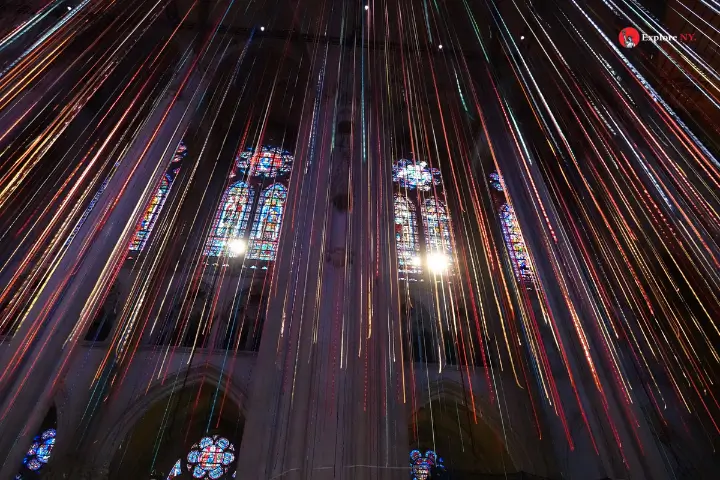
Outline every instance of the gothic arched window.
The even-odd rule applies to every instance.
[[[280,148],[264,146],[260,149],[247,148],[237,154],[231,177],[240,176],[243,180],[232,185],[224,195],[204,251],[205,256],[219,256],[238,257],[244,253],[246,259],[260,261],[275,261],[278,246],[285,201],[287,197],[287,187],[282,183],[292,170],[294,158],[291,153]],[[249,268],[257,268],[258,262],[250,262]]]
[[[218,435],[206,436],[192,446],[184,461],[182,459],[178,459],[171,469],[166,480],[177,478],[184,478],[183,470],[183,463],[188,473],[192,478],[201,479],[209,479],[214,480],[222,478],[224,479],[235,478],[235,471],[230,476],[229,471],[235,459],[235,447],[227,438]]]
[[[254,221],[250,235],[250,242],[248,258],[262,260],[274,260],[276,256],[284,208],[285,201],[287,197],[287,190],[285,186],[279,183],[274,183],[263,191],[260,198],[258,208],[258,212]]]
[[[46,430],[34,438],[32,443],[23,460],[24,467],[34,472],[38,472],[49,460],[56,441],[56,430],[51,428]],[[15,478],[23,478],[20,474]]]
[[[396,192],[394,205],[395,223],[395,232],[399,271],[402,273],[416,273],[420,272],[420,242],[415,207],[409,199]]]
[[[516,215],[512,206],[503,198],[502,203],[499,208],[499,216],[502,228],[503,237],[515,274],[519,280],[531,280],[533,273],[529,255]],[[502,177],[496,172],[492,172],[489,176],[489,184],[497,191],[504,195],[503,181]]]
[[[446,206],[442,201],[431,198],[423,202],[421,211],[427,248],[428,252],[452,253],[450,227]]]
[[[518,221],[514,211],[510,204],[506,203],[500,207],[500,217],[504,239],[515,273],[520,279],[528,279],[532,278],[532,270],[528,251],[520,229]]]
[[[396,246],[398,257],[398,271],[402,274],[418,274],[422,272],[422,265],[426,264],[433,275],[447,272],[451,264],[450,254],[454,251],[451,243],[450,220],[447,206],[442,200],[442,178],[439,170],[428,166],[427,162],[401,159],[393,164],[393,182],[397,185],[394,200]],[[433,197],[427,198],[425,192],[433,191]],[[421,246],[424,242],[424,256],[421,254]],[[420,218],[415,214],[420,211]]]
[[[135,232],[130,243],[129,250],[139,252],[143,250],[160,214],[172,187],[174,181],[180,170],[180,163],[187,153],[187,148],[182,141],[177,148],[168,170],[164,175],[159,185],[154,193],[141,218],[136,227]]]
[[[241,238],[245,233],[249,220],[254,194],[253,190],[244,182],[240,181],[231,185],[226,191],[223,196],[220,207],[217,212],[212,231],[207,241],[205,249],[205,255],[214,256],[237,256],[238,252],[228,248],[230,240]]]

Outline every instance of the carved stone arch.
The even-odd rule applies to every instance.
[[[179,396],[191,391],[193,395],[197,392],[197,388],[203,385],[205,389],[212,387],[205,392],[214,391],[219,385],[220,389],[217,396],[217,409],[222,403],[224,408],[236,412],[243,420],[246,416],[246,401],[247,395],[244,388],[234,383],[226,390],[227,375],[222,375],[218,369],[212,366],[203,366],[193,367],[187,375],[183,373],[176,377],[169,378],[163,383],[161,379],[153,383],[145,394],[112,418],[108,418],[104,423],[108,427],[103,429],[102,436],[95,443],[97,452],[94,456],[96,467],[109,469],[120,449],[127,446],[131,439],[131,434],[152,409],[169,401],[171,395]],[[240,442],[238,438],[235,446],[239,446]],[[182,456],[182,451],[177,453]]]
[[[474,409],[462,384],[454,380],[444,379],[430,383],[429,388],[425,388],[417,408],[412,413],[409,425],[412,448],[431,449],[433,437],[437,441],[438,455],[446,459],[446,466],[452,468],[454,460],[463,457],[459,466],[460,474],[490,474],[509,473],[521,471],[531,472],[535,469],[524,439],[536,437],[531,423],[527,422],[529,432],[517,432],[510,427],[507,420],[499,415],[497,403],[491,404],[487,398],[478,392],[474,394]],[[456,436],[451,451],[440,451],[442,444],[447,448],[448,443],[443,441],[439,432],[431,438],[420,438],[418,443],[418,433],[423,427],[417,425],[427,421],[427,413],[432,404],[433,411],[433,428],[437,429],[448,428],[441,423],[451,418],[457,430],[449,433]],[[469,470],[468,460],[477,458],[477,470]]]

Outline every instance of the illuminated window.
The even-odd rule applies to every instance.
[[[204,251],[204,255],[236,257],[243,255],[249,260],[272,261],[276,257],[287,189],[282,183],[273,183],[263,190],[266,185],[275,179],[288,175],[292,169],[294,158],[289,152],[280,148],[265,146],[258,150],[248,148],[237,155],[235,159],[235,168],[230,177],[241,176],[244,180],[231,186],[224,195]],[[257,262],[250,262],[250,268],[257,268]]]
[[[500,207],[500,218],[502,226],[504,239],[515,273],[520,279],[532,279],[532,269],[528,251],[520,229],[520,227],[513,209],[509,204],[505,203]]]
[[[413,160],[401,159],[393,165],[393,181],[397,183],[401,188],[422,190],[427,191],[431,189],[433,185],[440,185],[441,181],[440,170],[428,167],[427,162],[421,161],[417,162]]]
[[[424,201],[421,210],[427,249],[428,253],[439,252],[450,254],[452,252],[449,220],[446,207],[444,203],[438,200],[430,198]]]
[[[234,445],[226,438],[215,435],[204,437],[193,446],[187,456],[187,469],[191,474],[193,478],[202,479],[206,478],[213,479],[218,479],[227,474],[230,466],[235,461]]]
[[[257,177],[274,178],[291,172],[294,159],[290,153],[279,148],[265,146],[256,151],[252,148],[248,148],[237,156],[236,161],[236,165],[238,172],[249,177]]]
[[[38,472],[50,459],[56,440],[56,430],[51,428],[46,430],[41,434],[35,437],[23,460],[24,467],[34,472]]]
[[[501,192],[504,191],[502,184],[501,179],[498,173],[497,172],[493,172],[489,175],[490,181],[490,185],[496,190]]]
[[[160,184],[157,188],[152,197],[135,229],[135,232],[130,243],[129,250],[139,252],[143,250],[160,214],[172,187],[175,178],[180,170],[179,162],[185,157],[188,148],[180,141],[173,158],[170,167],[161,180]]]
[[[395,224],[395,233],[398,258],[398,268],[400,273],[418,273],[421,271],[420,248],[420,242],[415,207],[408,198],[396,193],[394,202]]]
[[[185,459],[178,459],[169,472],[167,480],[186,478],[209,479],[215,480],[220,479],[235,478],[235,471],[230,476],[229,472],[235,459],[235,447],[228,439],[217,435],[204,437],[192,446]]]
[[[171,480],[173,478],[180,476],[182,473],[182,462],[179,458],[176,463],[173,466],[167,478],[167,480]]]
[[[450,257],[453,251],[451,244],[450,221],[447,206],[437,198],[425,198],[421,192],[426,192],[436,187],[435,195],[442,196],[442,178],[439,170],[428,166],[427,162],[401,159],[393,164],[393,182],[397,184],[395,196],[395,224],[396,244],[398,255],[398,269],[401,274],[413,274],[422,273],[423,265],[434,274],[445,273],[452,262]],[[421,231],[424,237],[424,255],[421,255]],[[420,218],[415,214],[420,211]],[[418,280],[411,277],[410,280]]]
[[[437,455],[435,451],[431,450],[426,451],[424,455],[418,450],[413,450],[410,454],[410,472],[412,480],[428,480],[445,471],[443,459]]]
[[[215,219],[212,231],[207,241],[204,254],[210,256],[237,256],[239,253],[228,247],[231,240],[241,238],[247,230],[254,194],[253,190],[244,182],[236,182],[228,188],[223,197]]]
[[[248,254],[248,258],[260,260],[274,260],[276,256],[279,239],[284,207],[287,195],[287,191],[286,187],[279,183],[275,183],[267,188],[263,191],[260,198],[256,215],[250,235],[250,244]]]

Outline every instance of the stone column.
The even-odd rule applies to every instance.
[[[575,382],[577,395],[573,390],[564,367],[558,366],[558,389],[576,446],[575,451],[569,451],[564,433],[557,425],[551,431],[555,435],[556,453],[563,464],[563,474],[572,479],[587,479],[591,475],[616,477],[621,478],[629,474],[632,478],[660,480],[668,478],[661,456],[647,423],[636,405],[624,405],[602,353],[601,342],[594,325],[601,322],[597,312],[587,307],[596,301],[589,292],[579,287],[584,283],[579,273],[572,268],[577,262],[565,261],[563,271],[555,273],[548,260],[551,254],[564,259],[573,258],[574,252],[559,234],[560,240],[553,250],[543,241],[540,232],[547,227],[531,211],[531,200],[521,179],[526,175],[531,176],[546,208],[547,215],[556,232],[562,232],[561,221],[550,206],[552,202],[536,163],[524,166],[507,144],[496,142],[496,152],[505,157],[502,164],[504,180],[511,196],[524,238],[534,255],[534,267],[545,288],[549,307],[556,322],[556,332],[568,356],[568,365]],[[574,322],[560,287],[565,288],[590,346],[587,354],[582,348]],[[591,357],[607,403],[605,407],[599,391],[593,382],[586,355]],[[629,424],[626,411],[632,412],[638,424],[635,429],[642,446],[638,444]],[[551,408],[544,406],[551,422],[558,422]],[[591,433],[585,425],[579,405],[583,408]],[[617,430],[620,446],[613,433],[608,419]],[[597,449],[596,453],[588,435],[592,435]],[[549,332],[546,341],[549,346],[552,342]]]
[[[238,471],[248,478],[269,479],[393,479],[404,464],[394,452],[398,445],[406,446],[398,433],[395,373],[392,366],[389,310],[384,292],[389,278],[384,265],[377,265],[378,251],[388,247],[375,241],[375,230],[384,226],[376,216],[381,192],[375,183],[379,159],[371,153],[363,158],[362,152],[367,152],[358,106],[351,108],[353,76],[352,56],[343,56],[341,49],[333,46],[326,62],[313,73],[321,98],[307,98],[305,125],[301,126],[279,254],[275,267],[262,341],[250,393],[249,409],[238,460]],[[351,138],[357,140],[353,148],[346,148]]]
[[[0,472],[0,478],[11,478],[17,472],[25,451],[42,420],[52,400],[53,393],[62,380],[78,342],[83,340],[84,331],[69,337],[84,309],[88,307],[93,288],[102,288],[116,265],[124,260],[127,253],[125,249],[143,206],[152,193],[152,188],[163,174],[188,123],[192,112],[203,97],[202,93],[214,68],[201,68],[202,52],[179,68],[168,93],[149,117],[143,129],[139,131],[99,203],[90,215],[42,292],[29,318],[37,318],[45,315],[43,327],[22,359],[13,366],[17,375],[9,376],[0,386],[0,392],[5,393],[1,412],[6,414],[0,419],[0,449],[8,454]],[[24,346],[30,322],[26,321],[14,336],[3,365],[9,365],[10,356]],[[60,288],[66,293],[53,300],[53,294]],[[83,252],[81,247],[86,241],[90,242],[88,250]],[[54,301],[54,307],[49,314],[43,312]],[[107,220],[100,225],[99,220],[105,215]],[[108,208],[117,200],[113,208]]]

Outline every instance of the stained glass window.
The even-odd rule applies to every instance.
[[[498,191],[502,192],[504,190],[502,184],[500,176],[497,172],[493,172],[489,175],[490,181],[490,185],[495,189]]]
[[[204,254],[210,256],[237,256],[239,253],[227,247],[231,240],[240,238],[245,234],[249,220],[254,194],[253,190],[244,182],[236,182],[229,187],[224,194],[219,208],[217,212],[212,231],[207,241]]]
[[[35,437],[31,446],[27,452],[23,460],[23,463],[26,468],[32,471],[39,471],[49,460],[56,441],[56,429],[47,429],[41,434]]]
[[[449,219],[446,206],[442,201],[432,198],[424,201],[422,205],[422,217],[428,253],[435,252],[452,253],[450,229]]]
[[[160,184],[155,191],[140,220],[136,226],[135,232],[130,243],[129,250],[139,252],[143,250],[160,214],[172,187],[173,182],[180,170],[179,163],[185,156],[187,152],[187,146],[181,141],[176,150],[169,169],[162,178]]]
[[[187,468],[194,478],[203,479],[203,478],[216,479],[220,478],[228,472],[230,466],[235,459],[234,446],[230,441],[223,437],[216,435],[204,437],[193,446],[187,456]]]
[[[236,156],[236,165],[239,172],[250,177],[257,177],[274,178],[282,175],[287,174],[291,171],[294,158],[290,153],[280,148],[265,146],[256,151],[252,148],[248,148]]]
[[[162,179],[150,202],[147,206],[137,226],[130,244],[130,251],[142,251],[145,246],[170,191],[173,179],[169,174],[165,174]]]
[[[396,243],[398,258],[399,273],[419,273],[421,270],[420,249],[420,241],[414,204],[408,198],[396,193],[394,203]]]
[[[287,195],[287,189],[281,184],[275,183],[264,190],[261,195],[256,215],[250,235],[250,245],[248,253],[248,258],[260,260],[274,260],[277,252],[284,207]]]
[[[430,190],[433,185],[439,185],[441,178],[440,172],[437,168],[429,168],[427,162],[422,161],[418,162],[412,160],[400,159],[393,165],[393,181],[399,184],[400,187],[410,189],[416,189],[424,191]]]
[[[178,459],[176,463],[173,466],[167,478],[167,480],[171,480],[173,478],[180,476],[182,473],[182,463],[181,459]]]
[[[412,480],[428,480],[445,469],[443,459],[437,455],[435,451],[431,450],[426,451],[424,455],[418,450],[413,450],[410,454],[410,472]]]
[[[519,279],[532,279],[532,268],[527,248],[524,240],[514,211],[511,205],[504,203],[500,209],[500,218],[502,226],[505,243],[509,253],[514,270]]]

